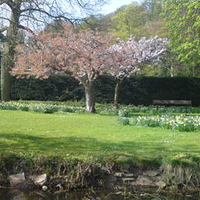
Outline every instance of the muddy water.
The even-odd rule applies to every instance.
[[[26,193],[27,192],[22,192],[15,190],[1,190],[0,188],[0,200],[126,200],[178,200],[200,200],[200,194],[196,193],[197,194],[175,194],[163,194],[144,192],[137,193],[135,192],[126,192],[106,191],[87,191],[64,193],[57,193],[52,194],[45,192],[37,191]]]

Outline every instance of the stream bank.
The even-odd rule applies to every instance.
[[[198,193],[188,193],[184,194],[180,193],[164,193],[151,190],[140,191],[127,189],[123,191],[103,190],[80,190],[69,192],[61,192],[49,193],[41,191],[34,191],[26,192],[15,190],[1,190],[0,188],[0,200],[67,200],[121,200],[134,200],[132,199],[141,200],[199,200],[200,196]]]
[[[76,159],[66,159],[58,157],[51,157],[29,158],[17,155],[0,156],[0,188],[14,188],[27,191],[40,190],[46,192],[62,192],[73,191],[79,189],[84,189],[93,188],[97,189],[122,191],[126,188],[144,189],[149,188],[155,189],[157,191],[180,191],[183,193],[198,191],[200,191],[200,169],[199,164],[192,166],[180,165],[174,166],[170,164],[160,164],[143,160],[136,162],[116,162],[109,160],[98,159],[91,161],[87,161]]]

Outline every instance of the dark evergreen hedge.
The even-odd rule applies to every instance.
[[[123,82],[121,87],[120,102],[124,104],[145,105],[151,105],[154,99],[163,99],[192,100],[193,106],[200,106],[200,78],[195,78],[177,77],[171,78],[149,77],[130,77]],[[69,75],[53,75],[48,79],[42,80],[38,80],[33,78],[29,79],[19,79],[13,78],[12,91],[12,99],[15,100],[21,99],[26,100],[49,100],[51,101],[84,100],[84,88],[79,83],[79,82]],[[115,82],[114,78],[107,76],[100,76],[96,82],[96,88],[97,102],[101,102],[108,103],[113,101]]]
[[[79,83],[79,82],[69,75],[52,75],[47,79],[41,80],[33,78],[25,79],[17,79],[13,77],[12,81],[11,96],[12,100],[32,100],[59,101],[76,100],[78,101],[82,99],[84,95],[84,91],[83,88]]]
[[[122,85],[122,88],[120,102],[126,104],[133,103],[131,104],[140,105],[151,105],[153,100],[158,99],[162,100],[166,99],[171,100],[192,100],[193,107],[194,106],[199,106],[200,104],[200,78],[196,78],[176,77],[172,78],[166,77],[168,78],[150,77],[130,77],[130,78],[124,81]]]

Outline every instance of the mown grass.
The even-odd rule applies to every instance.
[[[140,159],[156,160],[162,162],[171,160],[174,158],[182,158],[186,156],[195,157],[200,157],[200,132],[183,132],[168,130],[160,128],[153,128],[133,126],[124,126],[117,123],[118,116],[114,116],[68,113],[47,114],[31,112],[0,110],[0,153],[2,154],[11,153],[23,155],[29,155],[34,157],[43,156],[59,156],[71,158],[89,159],[103,158],[122,161],[127,159],[142,158]]]

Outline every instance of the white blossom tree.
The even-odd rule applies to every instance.
[[[118,107],[118,103],[120,88],[120,86],[123,80],[131,75],[136,75],[138,74],[140,70],[141,64],[152,63],[157,63],[163,55],[166,50],[166,46],[168,42],[168,39],[155,36],[148,39],[144,37],[137,41],[134,37],[130,37],[128,41],[119,40],[119,43],[117,44],[112,45],[109,49],[110,53],[109,56],[110,64],[109,62],[110,67],[108,71],[107,72],[113,76],[116,80],[115,92],[114,99],[114,105],[117,109]]]

